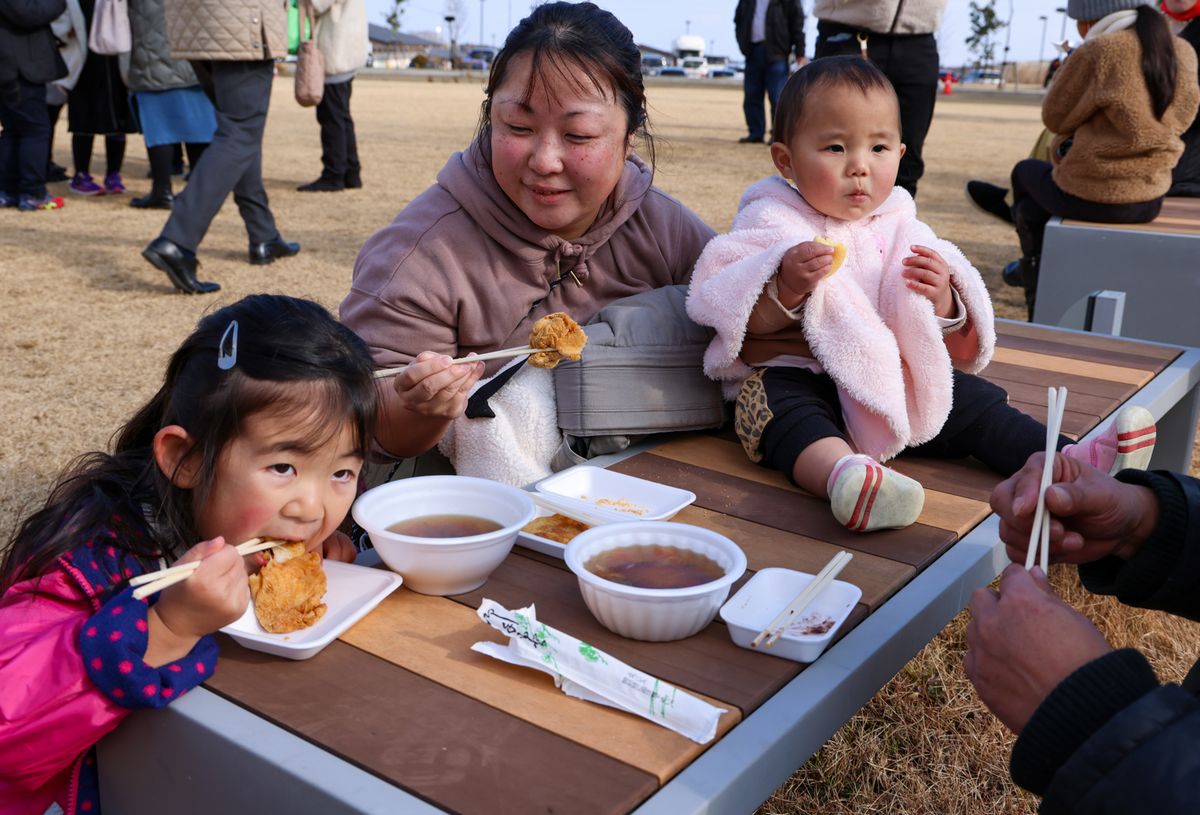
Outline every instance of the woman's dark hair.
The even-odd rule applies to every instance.
[[[791,75],[782,90],[775,106],[772,140],[776,142],[787,142],[802,119],[804,104],[810,93],[816,89],[830,87],[842,87],[853,88],[865,94],[872,90],[882,90],[895,97],[895,90],[889,79],[874,65],[858,56],[832,56],[813,60]]]
[[[511,61],[527,52],[532,60],[530,78],[523,101],[528,101],[539,81],[546,88],[545,78],[551,72],[582,91],[588,90],[578,74],[586,76],[592,87],[601,94],[612,95],[626,114],[626,136],[637,135],[644,145],[649,164],[653,168],[655,161],[654,139],[649,130],[645,90],[641,70],[641,54],[630,31],[613,14],[590,3],[551,2],[538,6],[509,33],[501,50],[492,63],[482,105],[477,135],[486,156],[491,133],[491,107],[494,94],[506,79]]]
[[[246,419],[263,411],[293,419],[303,433],[302,444],[316,450],[350,422],[358,452],[365,455],[374,427],[378,399],[369,352],[361,339],[314,302],[278,295],[253,295],[206,316],[170,359],[161,389],[115,436],[112,453],[93,452],[80,457],[59,480],[42,508],[18,526],[0,568],[0,590],[45,572],[56,558],[82,544],[87,536],[117,526],[132,532],[106,541],[150,562],[159,552],[176,557],[199,541],[191,507],[211,490],[217,461],[228,443],[238,436]],[[152,446],[156,432],[168,425],[181,425],[195,443],[185,458],[197,464],[202,481],[194,491],[175,487],[155,462]],[[129,507],[142,510],[147,518],[129,517]]]
[[[1174,42],[1169,27],[1162,14],[1154,6],[1142,5],[1137,8],[1136,32],[1140,42],[1142,54],[1141,63],[1155,118],[1161,120],[1174,98],[1178,71]]]

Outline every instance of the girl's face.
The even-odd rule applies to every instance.
[[[219,458],[210,492],[195,509],[196,522],[202,541],[221,535],[231,546],[256,537],[303,541],[308,551],[317,551],[344,519],[356,495],[357,478],[364,462],[356,450],[354,429],[348,421],[315,450],[309,449],[312,426],[292,413],[284,415],[260,412],[243,421],[243,432],[228,443]]]
[[[888,198],[895,184],[899,162],[905,150],[900,137],[898,106],[894,95],[875,88],[864,94],[854,89],[829,86],[814,89],[805,103],[804,112],[786,143],[775,142],[771,146],[772,158],[781,174],[793,183],[808,203],[824,215],[848,221],[857,220],[870,214]]]
[[[570,80],[558,75],[551,65],[543,76],[535,79],[529,99],[524,99],[531,75],[531,56],[522,54],[511,61],[505,81],[494,92],[491,107],[491,141],[493,174],[502,190],[534,224],[568,241],[580,237],[588,230],[623,174],[625,160],[632,151],[632,138],[626,134],[626,114],[611,95],[598,93],[587,76],[577,68],[567,68],[575,74]]]

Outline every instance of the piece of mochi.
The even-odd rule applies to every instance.
[[[833,247],[834,251],[831,270],[826,277],[831,276],[836,273],[846,258],[847,251],[845,245],[821,236],[813,238],[815,242]]]

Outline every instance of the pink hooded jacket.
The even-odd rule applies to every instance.
[[[711,241],[696,263],[686,309],[695,322],[717,330],[703,361],[709,377],[727,382],[726,393],[732,397],[752,370],[739,358],[750,315],[767,282],[777,273],[783,254],[796,243],[823,236],[847,246],[847,258],[840,271],[818,284],[805,303],[801,320],[806,341],[823,369],[837,384],[847,430],[856,449],[882,461],[938,435],[951,408],[953,366],[974,374],[991,360],[995,341],[992,306],[980,275],[955,246],[936,237],[928,226],[917,220],[912,196],[899,187],[868,217],[851,223],[826,216],[812,208],[783,178],[771,177],[752,185],[742,197],[732,231]],[[900,275],[913,243],[930,247],[943,257],[951,269],[952,283],[967,312],[964,328],[944,336],[929,300],[909,290]]]
[[[190,654],[176,662],[152,668],[143,661],[147,642],[147,602],[134,599],[124,580],[143,570],[134,557],[105,540],[116,532],[105,532],[60,558],[48,572],[12,585],[0,599],[0,813],[42,813],[55,802],[68,814],[98,811],[94,761],[90,760],[91,748],[135,709],[165,706],[212,673],[218,652],[213,637],[203,637]],[[81,800],[81,777],[86,794]]]

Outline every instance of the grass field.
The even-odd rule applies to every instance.
[[[205,311],[257,291],[308,296],[335,310],[349,283],[353,262],[360,244],[432,181],[450,151],[469,142],[482,95],[478,82],[356,81],[353,101],[366,187],[335,194],[299,194],[293,189],[319,173],[319,142],[314,113],[294,105],[289,80],[276,82],[264,151],[264,173],[281,234],[304,245],[300,256],[264,268],[246,264],[246,235],[231,201],[218,216],[200,250],[202,278],[221,282],[219,295],[201,298],[176,295],[163,275],[141,260],[138,252],[160,229],[166,213],[131,210],[126,196],[89,199],[68,196],[64,183],[53,188],[69,200],[63,211],[31,213],[0,210],[0,275],[5,315],[0,325],[3,383],[0,400],[0,540],[7,540],[20,516],[43,498],[57,471],[82,451],[105,447],[113,431],[158,388],[165,360]],[[1006,776],[1010,738],[976,699],[961,670],[965,615],[960,615],[761,807],[761,813],[1030,813],[1037,800],[1015,788]],[[961,186],[970,177],[1002,182],[1039,133],[1038,98],[962,93],[940,98],[925,151],[927,167],[918,198],[919,213],[940,236],[958,244],[980,269],[993,294],[998,316],[1022,317],[1022,299],[999,280],[999,268],[1017,254],[1012,229],[973,210],[964,199]],[[652,121],[658,136],[658,183],[721,231],[729,226],[743,188],[772,170],[766,147],[735,144],[743,130],[740,93],[733,88],[651,87]],[[1102,625],[1112,642],[1144,649],[1164,679],[1180,680],[1194,657],[1197,628],[1157,613],[1123,610],[1110,601],[1084,596],[1070,570],[1054,570],[1055,585]],[[143,145],[132,137],[124,177],[134,195],[148,191]],[[60,129],[56,148],[58,163],[69,164],[69,135]],[[98,142],[94,169],[103,169],[103,148]]]

